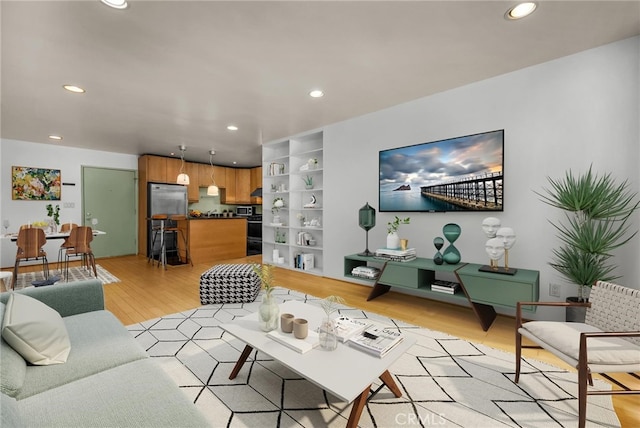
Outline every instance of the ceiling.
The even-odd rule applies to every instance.
[[[131,1],[127,10],[112,9],[95,0],[73,1],[1,1],[1,138],[127,153],[168,155],[186,144],[185,160],[209,162],[209,149],[216,149],[214,163],[222,165],[255,166],[261,164],[261,143],[285,137],[598,46],[640,34],[640,1],[540,1],[536,13],[517,22],[503,18],[512,1],[317,1]],[[75,84],[87,90],[85,94],[74,94],[61,89],[63,84]],[[319,87],[327,94],[318,100],[308,96],[308,91]],[[63,136],[61,143],[48,140],[50,133]],[[240,128],[233,132],[225,128],[231,123]]]

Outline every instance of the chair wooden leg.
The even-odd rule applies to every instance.
[[[521,354],[522,336],[516,328],[516,333],[515,342],[516,346],[515,357],[515,371],[514,382],[518,384],[521,368]]]
[[[12,290],[15,290],[15,285],[17,281],[17,277],[19,264],[19,259],[16,259],[14,266],[13,276],[12,281]]]

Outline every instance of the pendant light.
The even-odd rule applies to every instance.
[[[186,150],[186,146],[182,144],[179,148],[181,152],[181,163],[180,172],[177,177],[176,183],[178,184],[185,185],[189,185],[190,181],[189,177],[186,173],[184,169],[184,153]]]
[[[212,183],[207,189],[207,195],[210,196],[218,196],[219,194],[219,190],[218,186],[216,186],[214,178],[214,167],[212,161],[213,155],[215,155],[215,150],[211,150],[209,151],[210,157],[211,173],[211,177]]]

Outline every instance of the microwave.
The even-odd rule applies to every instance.
[[[252,206],[237,206],[236,209],[236,215],[239,216],[250,216],[254,215],[254,207]]]

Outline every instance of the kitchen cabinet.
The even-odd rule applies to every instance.
[[[166,162],[166,174],[164,182],[171,183],[175,184],[179,173],[180,173],[181,163],[181,159],[169,158],[165,158]]]
[[[198,177],[199,187],[207,187],[212,184],[212,180],[211,176],[212,172],[212,168],[210,164],[199,164],[199,175]],[[226,178],[225,176],[227,168],[220,166],[213,165],[213,170],[214,178],[216,185],[220,188],[226,188]]]
[[[244,218],[231,218],[227,219],[189,219],[189,244],[190,256],[194,264],[203,263],[213,263],[246,256],[247,252],[247,220]]]
[[[190,184],[186,187],[188,187],[188,202],[192,203],[199,201],[199,163],[185,162],[185,170],[190,179]]]
[[[221,190],[221,202],[224,204],[237,204],[236,191],[236,168],[225,168],[225,186],[224,190]]]
[[[241,204],[251,204],[251,198],[250,194],[253,189],[251,186],[251,169],[236,169],[236,203]]]
[[[262,188],[262,167],[256,167],[251,169],[251,180],[250,191],[252,192],[258,188]],[[262,204],[262,197],[251,197],[251,204]]]
[[[141,179],[144,171],[144,179],[148,182],[165,182],[166,178],[167,158],[154,156],[142,156],[139,161],[140,180]]]

